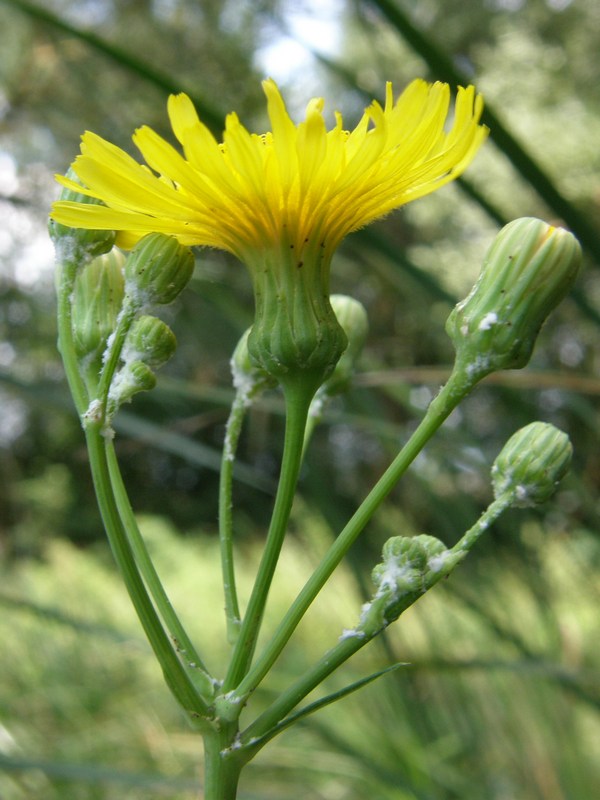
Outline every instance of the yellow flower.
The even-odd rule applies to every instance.
[[[276,84],[270,79],[263,83],[272,131],[261,135],[248,133],[234,113],[227,116],[223,144],[219,144],[198,117],[189,98],[184,94],[169,97],[168,110],[173,131],[183,149],[183,156],[149,127],[138,128],[133,138],[147,165],[141,165],[119,148],[89,132],[82,137],[81,153],[71,167],[82,185],[66,177],[57,179],[69,190],[93,199],[93,204],[64,199],[55,204],[51,218],[67,227],[117,231],[116,244],[127,249],[149,233],[172,235],[183,245],[202,245],[225,249],[239,257],[251,271],[255,300],[255,320],[247,343],[253,363],[289,389],[314,392],[331,372],[348,343],[329,302],[329,268],[332,254],[345,235],[404,204],[433,191],[463,173],[486,136],[487,129],[479,124],[483,103],[473,87],[459,88],[451,125],[446,129],[451,94],[448,85],[414,80],[394,102],[391,83],[387,85],[384,107],[373,101],[353,131],[345,131],[341,114],[328,132],[323,115],[324,100],[310,100],[303,123],[292,123]]]
[[[66,187],[103,202],[105,206],[65,201],[56,202],[51,218],[70,227],[117,231],[117,244],[128,249],[150,231],[174,235],[183,245],[206,245],[230,251],[246,263],[256,261],[257,252],[292,247],[298,259],[309,242],[328,258],[345,235],[402,205],[431,192],[459,176],[470,163],[488,131],[479,122],[483,103],[472,87],[458,89],[452,125],[445,129],[451,99],[448,85],[414,80],[394,103],[391,83],[387,85],[385,107],[373,101],[354,130],[346,132],[339,112],[334,127],[328,131],[323,116],[324,100],[316,98],[309,101],[304,122],[293,124],[274,80],[263,82],[272,131],[261,135],[248,133],[234,112],[227,117],[223,144],[219,144],[198,117],[189,98],[183,94],[169,97],[168,112],[174,133],[183,148],[184,156],[146,125],[132,136],[147,165],[142,165],[114,145],[87,131],[82,138],[81,151],[72,168],[85,187],[59,176],[58,180]]]

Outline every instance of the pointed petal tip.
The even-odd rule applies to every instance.
[[[279,88],[275,80],[269,77],[262,81],[262,85],[263,91],[269,102],[275,100],[283,103],[283,99]]]

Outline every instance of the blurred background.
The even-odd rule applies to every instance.
[[[426,531],[452,545],[490,500],[489,465],[511,432],[537,418],[569,431],[575,448],[574,467],[554,500],[541,510],[507,513],[456,574],[404,615],[388,635],[329,682],[330,691],[391,662],[410,663],[274,741],[247,771],[240,798],[355,800],[591,800],[600,785],[600,536],[598,523],[600,351],[600,5],[594,0],[172,0],[0,0],[0,697],[0,799],[125,800],[196,797],[201,749],[167,692],[112,564],[95,505],[82,437],[56,350],[52,247],[45,232],[48,209],[57,192],[52,173],[66,171],[84,129],[93,130],[134,154],[130,133],[145,122],[170,139],[165,105],[169,92],[184,90],[192,96],[203,120],[220,136],[225,114],[235,109],[250,130],[264,131],[267,123],[260,79],[275,77],[296,120],[311,96],[325,96],[327,114],[340,109],[349,128],[391,79],[397,91],[415,77],[476,84],[485,97],[491,137],[462,180],[349,237],[333,262],[332,291],[350,293],[366,304],[371,332],[352,391],[330,407],[311,444],[269,613],[273,620],[285,609],[323,550],[404,442],[448,373],[453,354],[443,326],[452,305],[469,291],[489,242],[504,222],[531,214],[571,228],[583,244],[587,261],[576,291],[545,326],[529,368],[492,377],[452,417],[376,517],[321,602],[316,605],[264,693],[275,692],[352,626],[371,587],[369,574],[388,536]],[[191,287],[166,314],[180,345],[154,392],[141,396],[117,418],[119,456],[143,530],[177,607],[218,673],[224,654],[216,540],[218,461],[231,394],[228,359],[240,335],[252,320],[251,286],[243,267],[223,253],[202,250]],[[251,411],[241,444],[235,515],[243,596],[259,556],[279,463],[282,426],[280,397],[272,392]]]

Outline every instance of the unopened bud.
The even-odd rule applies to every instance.
[[[168,325],[158,318],[147,315],[143,315],[135,321],[127,335],[122,354],[123,361],[141,361],[153,369],[157,369],[168,361],[175,352],[177,344],[176,337]]]
[[[125,257],[116,248],[109,253],[99,256],[84,266],[77,274],[74,287],[72,313],[73,339],[77,356],[81,359],[86,359],[90,364],[100,358],[106,347],[108,338],[115,328],[118,315],[122,305],[124,293],[123,265]]]
[[[158,233],[152,233],[142,238],[129,253],[125,263],[126,292],[132,302],[139,307],[149,304],[167,304],[173,301],[185,287],[191,278],[194,270],[194,256],[189,248],[179,244],[178,240],[174,237]]]
[[[382,554],[383,560],[373,569],[372,576],[376,589],[376,593],[370,602],[363,607],[360,623],[356,631],[370,638],[393,621],[445,574],[450,570],[451,564],[459,559],[437,538],[422,534],[412,537],[399,536],[390,538],[384,545]]]
[[[148,365],[141,361],[134,361],[125,363],[114,376],[109,393],[109,416],[113,415],[120,405],[128,401],[137,393],[141,391],[148,391],[154,388],[156,384],[156,377]]]
[[[266,389],[273,388],[277,385],[277,381],[265,371],[253,363],[248,350],[248,337],[252,328],[248,328],[241,337],[233,353],[230,364],[234,386],[237,392],[242,393],[246,399],[250,400]]]
[[[498,498],[509,493],[515,494],[513,504],[519,506],[528,506],[546,502],[555,492],[559,482],[568,471],[572,457],[572,446],[567,435],[549,423],[534,422],[517,431],[507,442],[493,464],[491,472],[495,498]]]
[[[363,349],[368,333],[368,318],[365,308],[360,302],[349,296],[343,295],[331,295],[330,300],[335,315],[347,338],[348,343],[346,348],[336,365],[332,374],[321,387],[321,392],[329,396],[341,393],[347,390],[355,369],[356,363]]]
[[[564,229],[553,227],[535,218],[522,218],[509,223],[500,231],[487,254],[478,280],[468,296],[454,308],[447,321],[446,330],[452,340],[457,353],[457,362],[466,370],[470,377],[478,379],[496,370],[524,367],[530,359],[538,333],[546,318],[572,288],[580,267],[581,259],[581,248],[575,237]]]
[[[85,263],[91,259],[111,251],[115,242],[116,235],[115,231],[81,229],[68,227],[57,222],[53,219],[51,213],[48,229],[56,249],[57,257],[60,262],[74,262]],[[61,202],[65,201],[79,204],[102,205],[101,201],[81,193],[77,188],[82,185],[74,172],[70,167],[64,179],[65,183],[59,198]]]

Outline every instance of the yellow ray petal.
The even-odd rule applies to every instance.
[[[60,178],[62,185],[103,202],[107,208],[56,202],[52,217],[65,225],[96,228],[110,226],[119,231],[119,242],[129,242],[149,231],[169,232],[183,242],[224,248],[243,258],[260,251],[279,251],[282,246],[302,247],[316,236],[331,250],[348,233],[406,203],[436,190],[465,171],[488,132],[479,122],[483,102],[472,87],[458,89],[451,126],[446,129],[450,108],[450,90],[446,84],[414,80],[395,101],[391,83],[386,85],[384,105],[372,102],[353,131],[345,131],[341,115],[336,112],[334,127],[328,132],[323,115],[325,101],[316,97],[308,103],[304,120],[297,125],[291,120],[276,83],[267,79],[263,84],[272,131],[260,135],[249,133],[234,113],[227,117],[222,145],[199,119],[190,99],[182,94],[169,97],[168,113],[175,136],[184,150],[182,154],[147,126],[135,131],[134,141],[147,164],[141,165],[119,148],[88,132],[82,138],[81,152],[72,167],[84,187]]]

